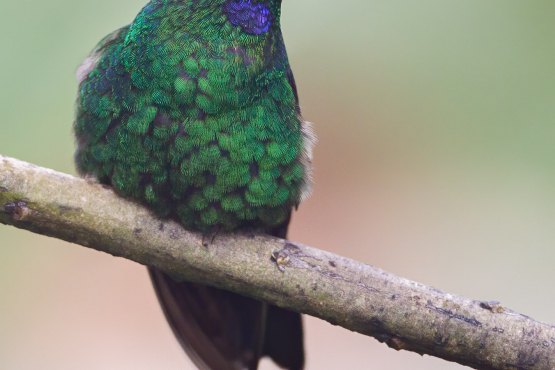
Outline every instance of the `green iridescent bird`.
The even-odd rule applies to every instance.
[[[310,167],[313,138],[309,125],[301,118],[295,83],[289,64],[280,28],[280,0],[154,0],[145,6],[131,25],[121,28],[103,39],[78,70],[79,91],[74,129],[77,145],[75,160],[79,173],[112,186],[118,194],[139,200],[161,217],[177,219],[185,228],[209,234],[220,230],[257,229],[278,237],[285,238],[291,212],[310,192]],[[304,362],[301,319],[299,314],[218,289],[186,282],[177,282],[157,269],[149,268],[158,297],[169,322],[186,352],[200,369],[225,370],[256,369],[261,356],[270,356],[278,365],[291,370],[302,370]]]

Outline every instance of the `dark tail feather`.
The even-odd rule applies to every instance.
[[[260,344],[262,340],[263,330],[263,321],[265,317],[265,305],[261,302],[226,291],[198,284],[187,282],[177,282],[168,275],[157,269],[149,267],[149,272],[159,300],[166,317],[180,343],[193,362],[202,370],[237,370],[241,369],[256,370],[262,348]]]
[[[268,305],[266,316],[266,328],[265,333],[264,346],[262,355],[271,357],[279,366],[289,370],[303,370],[305,360],[304,355],[303,330],[301,314],[272,305]],[[274,228],[267,230],[267,234],[280,238],[285,239],[287,234],[291,213],[289,213],[287,219],[281,224]],[[296,88],[293,81],[293,89],[296,94]]]
[[[149,267],[149,272],[160,303],[167,319],[174,333],[191,360],[202,370],[257,370],[259,358],[268,355],[279,365],[290,370],[302,370],[304,365],[303,332],[300,314],[233,293],[227,291],[190,282],[177,282],[168,275],[157,269]],[[283,225],[267,231],[274,236],[285,238],[289,218]]]
[[[263,354],[270,357],[280,366],[286,369],[293,370],[302,370],[304,367],[304,358],[303,331],[301,315],[299,313],[291,311],[268,304],[267,314],[265,338]]]

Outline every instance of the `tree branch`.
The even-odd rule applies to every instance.
[[[539,322],[501,306],[498,302],[481,302],[452,294],[399,277],[377,268],[320,250],[289,241],[252,233],[221,234],[207,247],[202,246],[202,234],[185,231],[177,222],[157,219],[146,208],[116,195],[110,188],[0,155],[0,222],[37,233],[61,239],[132,260],[142,264],[155,266],[184,279],[225,289],[321,318],[333,324],[373,337],[397,350],[402,349],[438,357],[478,369],[553,369],[555,365],[555,326]]]

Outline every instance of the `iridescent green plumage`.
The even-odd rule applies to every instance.
[[[308,188],[308,164],[303,123],[296,103],[292,78],[279,25],[279,1],[266,1],[274,20],[268,32],[257,35],[245,33],[242,28],[231,23],[222,8],[226,0],[166,1],[150,2],[130,25],[105,38],[83,68],[75,132],[78,142],[76,161],[79,171],[113,185],[119,194],[144,201],[160,215],[176,217],[186,228],[204,231],[219,227],[229,230],[242,226],[271,227],[285,221],[292,206],[297,205]]]
[[[75,160],[79,172],[114,187],[117,193],[141,201],[160,216],[175,218],[187,229],[205,232],[223,229],[229,231],[244,227],[255,228],[281,238],[285,237],[291,211],[309,191],[311,132],[300,115],[295,84],[288,61],[279,25],[281,0],[152,0],[141,12],[130,26],[124,27],[105,38],[78,69],[79,93],[74,130],[78,146]],[[232,293],[190,282],[177,282],[163,272],[151,267],[149,271],[161,305],[176,336],[195,364],[202,370],[256,370],[260,357],[269,356],[282,367],[292,370],[302,370],[304,362],[301,319],[299,314]]]

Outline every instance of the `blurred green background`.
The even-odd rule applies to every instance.
[[[284,0],[282,24],[306,119],[314,122],[319,141],[315,151],[315,191],[294,216],[290,239],[362,261],[414,280],[475,299],[501,301],[502,305],[542,321],[555,322],[554,262],[555,224],[555,1],[488,0],[345,0]],[[94,251],[0,225],[0,368],[5,370],[192,369],[162,317],[143,266]],[[0,0],[0,153],[73,174],[71,128],[76,90],[74,71],[100,38],[132,20],[146,0],[17,0]],[[462,366],[405,352],[396,352],[371,339],[311,318],[305,318],[309,369],[456,369]],[[261,368],[272,369],[267,360]]]

